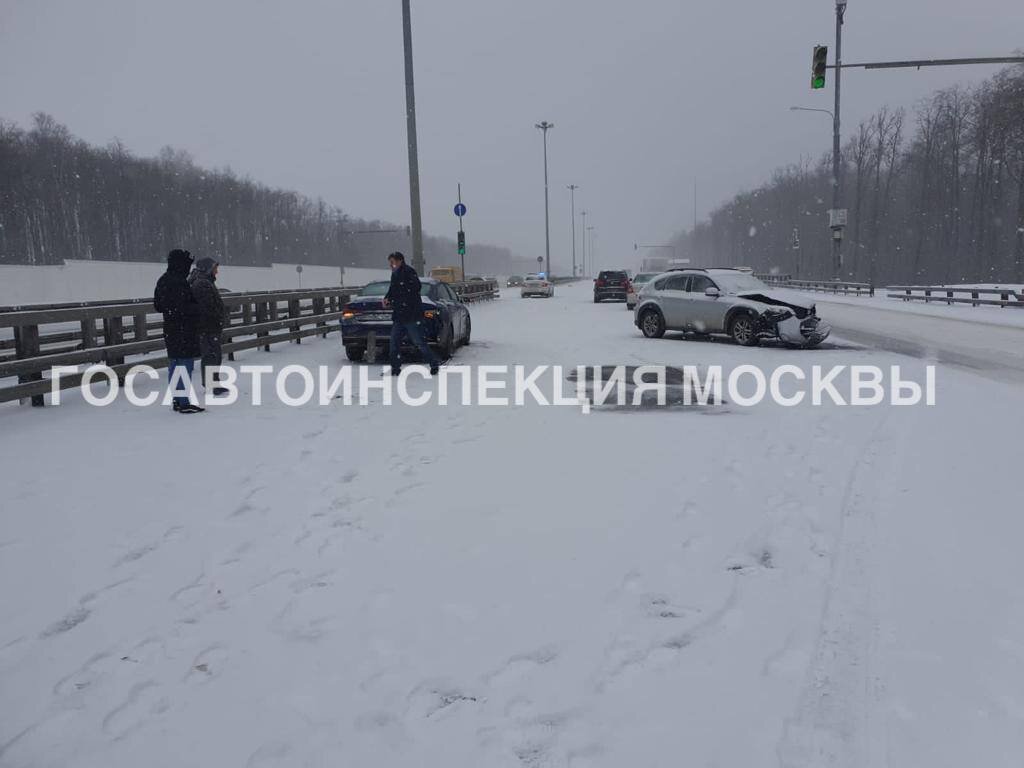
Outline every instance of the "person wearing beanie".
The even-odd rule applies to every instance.
[[[204,387],[211,388],[214,396],[227,394],[227,389],[216,386],[220,379],[217,371],[209,372],[210,368],[216,368],[222,365],[222,332],[227,323],[225,306],[216,283],[220,263],[210,257],[204,257],[197,260],[188,281],[199,310],[198,321],[198,342],[201,361],[201,373]]]
[[[188,282],[189,271],[193,261],[191,254],[184,249],[173,249],[168,255],[166,272],[159,278],[154,293],[154,308],[163,315],[163,336],[168,358],[169,381],[173,381],[176,372],[181,369],[187,372],[188,379],[191,380],[195,358],[199,356],[198,324],[199,308]],[[176,394],[173,401],[173,410],[178,413],[189,414],[201,412],[205,409],[191,403],[187,392],[184,396]]]

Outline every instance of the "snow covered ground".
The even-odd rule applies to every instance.
[[[88,407],[73,393],[59,409],[0,408],[0,766],[219,766],[900,766],[1018,766],[1024,749],[1024,565],[1016,475],[1024,426],[1020,384],[940,362],[935,407],[739,406],[583,414],[578,408],[448,406],[235,406],[184,419],[162,408]],[[585,284],[559,288],[554,300],[522,300],[513,295],[473,308],[474,343],[457,354],[459,364],[504,364],[899,364],[920,380],[925,361],[835,339],[819,350],[741,349],[725,342],[643,339],[620,304],[593,305]],[[337,338],[239,355],[239,363],[343,363]]]

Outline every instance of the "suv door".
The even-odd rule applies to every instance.
[[[677,274],[659,281],[660,286],[658,302],[665,318],[666,328],[673,330],[681,330],[686,327],[689,303],[687,289],[691,276],[684,274]]]
[[[705,295],[705,289],[710,288],[719,288],[712,279],[705,275],[693,275],[689,287],[690,298],[689,307],[689,320],[691,329],[705,333],[719,333],[724,332],[725,319],[729,306],[729,302],[726,296],[710,297]]]

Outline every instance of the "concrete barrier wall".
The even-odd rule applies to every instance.
[[[360,286],[374,281],[389,280],[390,276],[390,270],[386,268],[381,269],[377,269],[353,267],[345,267],[343,272],[344,278],[343,285],[350,286]]]
[[[0,265],[0,306],[40,303],[56,303],[142,297],[151,296],[156,282],[165,269],[164,263],[69,260],[59,266]],[[388,279],[388,269],[342,268],[304,264],[300,275],[295,264],[274,264],[269,267],[223,266],[217,281],[221,287],[234,291],[270,290],[337,286],[342,284],[361,285],[372,280]]]

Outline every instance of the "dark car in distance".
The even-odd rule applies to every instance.
[[[524,279],[522,276],[514,275],[509,277],[508,276],[506,287],[520,287],[524,284]]]
[[[594,282],[594,303],[598,303],[607,299],[626,301],[630,286],[629,278],[626,272],[622,270],[602,270]]]
[[[388,353],[392,320],[392,311],[383,307],[382,301],[390,285],[386,280],[367,284],[359,294],[343,307],[341,325],[343,346],[349,359],[357,362],[363,360],[372,334],[379,358]],[[458,346],[469,344],[471,336],[471,320],[469,310],[448,284],[437,280],[424,277],[421,281],[421,295],[424,312],[423,332],[426,342],[444,358],[451,357]],[[403,349],[414,350],[407,338]]]

